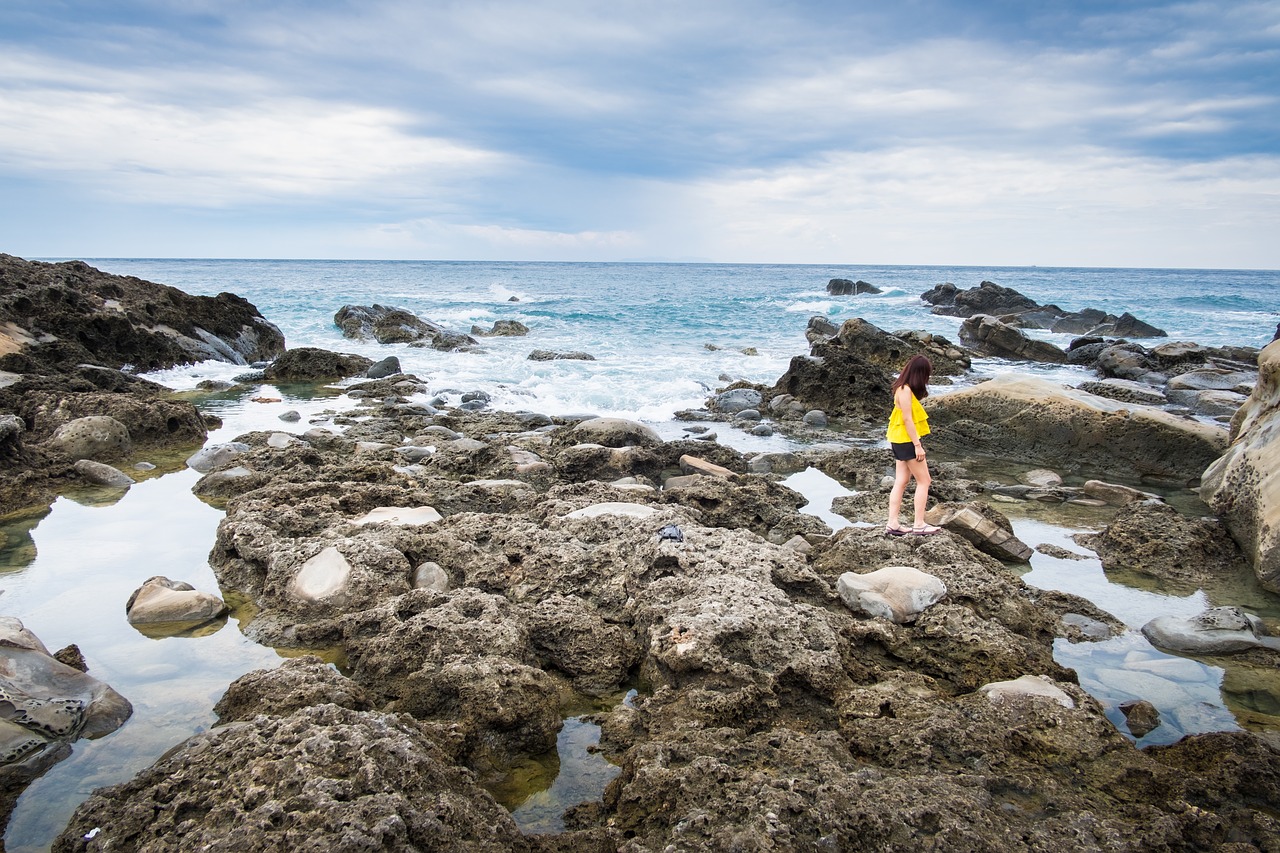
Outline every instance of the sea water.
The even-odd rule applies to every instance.
[[[487,391],[495,408],[621,416],[646,421],[669,439],[682,433],[677,411],[702,407],[709,393],[732,378],[772,384],[807,347],[804,332],[809,317],[822,314],[835,324],[859,316],[886,330],[921,329],[957,340],[960,319],[931,314],[919,294],[944,280],[966,289],[987,279],[1067,310],[1128,311],[1179,339],[1210,345],[1266,345],[1280,320],[1280,273],[1252,271],[725,265],[87,259],[99,269],[168,284],[194,294],[235,293],[249,300],[284,332],[289,347],[312,346],[380,359],[391,354],[438,392]],[[78,804],[97,786],[126,781],[182,739],[213,724],[212,707],[231,680],[252,669],[277,665],[285,653],[249,643],[238,629],[249,608],[195,636],[152,639],[129,627],[123,613],[127,596],[152,574],[164,574],[213,592],[218,588],[207,557],[221,513],[191,494],[196,476],[177,459],[155,459],[159,467],[125,494],[88,490],[61,497],[51,507],[0,519],[0,613],[20,617],[51,649],[77,642],[93,673],[132,700],[136,714],[121,730],[98,741],[83,741],[21,796],[4,840],[9,851],[45,850]],[[1105,644],[1059,644],[1055,653],[1123,726],[1115,708],[1138,670],[1178,674],[1176,695],[1158,698],[1169,722],[1140,743],[1166,742],[1187,732],[1277,726],[1279,689],[1257,688],[1263,675],[1156,652],[1134,631]],[[1178,596],[1127,587],[1107,579],[1096,559],[1069,563],[1036,553],[1025,580],[1088,597],[1135,628],[1156,614],[1188,615],[1209,604],[1240,603],[1273,618],[1280,614],[1275,597],[1252,589],[1224,601],[1204,592]],[[344,339],[332,319],[341,306],[376,304],[403,308],[456,332],[490,328],[496,319],[519,320],[531,329],[526,338],[479,338],[479,352],[451,352]],[[351,406],[339,387],[307,392],[252,386],[205,398],[202,407],[225,421],[208,440],[225,442],[249,430],[305,431],[309,415]],[[613,775],[590,748],[592,726],[570,714],[555,765],[575,779],[551,778],[545,793],[508,806],[533,832],[555,825],[556,814]],[[1106,519],[1042,520],[1038,506],[1012,516],[1016,532],[1032,544],[1048,541],[1079,551],[1068,536]],[[787,481],[811,500],[810,511],[837,527],[848,522],[828,510],[845,488],[812,469]],[[203,379],[233,379],[247,367],[207,362],[148,375],[176,390],[191,390]],[[1088,375],[1073,367],[1021,365],[981,358],[974,366],[978,376],[1014,369],[1076,383]],[[719,439],[744,451],[792,447],[784,437],[761,438],[724,428]],[[824,288],[833,277],[870,281],[882,294],[833,297]],[[589,352],[595,361],[529,361],[532,349]],[[290,407],[305,416],[292,425],[278,419]],[[1061,346],[1071,338],[1032,332]],[[281,403],[255,404],[254,398],[275,395]]]

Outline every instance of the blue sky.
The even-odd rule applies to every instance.
[[[275,257],[559,260],[704,259],[725,262],[1130,266],[1280,268],[1280,3],[1000,2],[905,0],[896,3],[772,2],[519,2],[148,0],[0,0],[0,251],[27,257]]]

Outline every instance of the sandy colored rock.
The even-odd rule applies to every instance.
[[[157,623],[202,623],[218,617],[227,611],[227,605],[217,596],[197,590],[188,583],[174,581],[162,576],[156,576],[149,579],[131,595],[126,605],[127,620],[134,625],[149,625]]]
[[[99,461],[117,459],[127,455],[133,447],[128,430],[122,422],[108,416],[97,415],[78,418],[60,426],[46,443],[50,447],[74,460],[91,459]]]
[[[888,619],[900,624],[914,621],[922,612],[946,596],[946,586],[938,578],[907,566],[890,566],[863,574],[848,572],[840,576],[837,589],[845,604],[853,610]]]

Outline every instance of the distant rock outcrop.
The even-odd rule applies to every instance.
[[[883,292],[880,288],[862,280],[853,281],[841,278],[832,278],[826,288],[827,292],[832,295],[879,294]]]
[[[371,306],[345,305],[335,314],[334,321],[345,337],[356,340],[371,338],[382,344],[404,343],[430,347],[441,350],[452,350],[474,346],[477,342],[467,335],[449,331],[434,323],[420,319],[409,310],[375,304]]]
[[[969,317],[980,314],[992,315],[1009,325],[1069,334],[1081,334],[1117,337],[1165,337],[1166,332],[1143,322],[1127,312],[1118,317],[1096,309],[1070,312],[1053,305],[1043,305],[1013,289],[1001,286],[991,281],[983,281],[976,287],[961,291],[952,283],[940,284],[921,294],[921,298],[933,306],[933,313],[948,316]]]

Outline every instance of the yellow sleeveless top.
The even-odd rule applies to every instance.
[[[912,440],[906,430],[902,411],[895,402],[889,422],[887,433],[888,440],[892,443],[910,443]],[[929,434],[928,416],[912,391],[908,388],[911,398],[912,418],[916,427],[917,435],[922,436]]]

